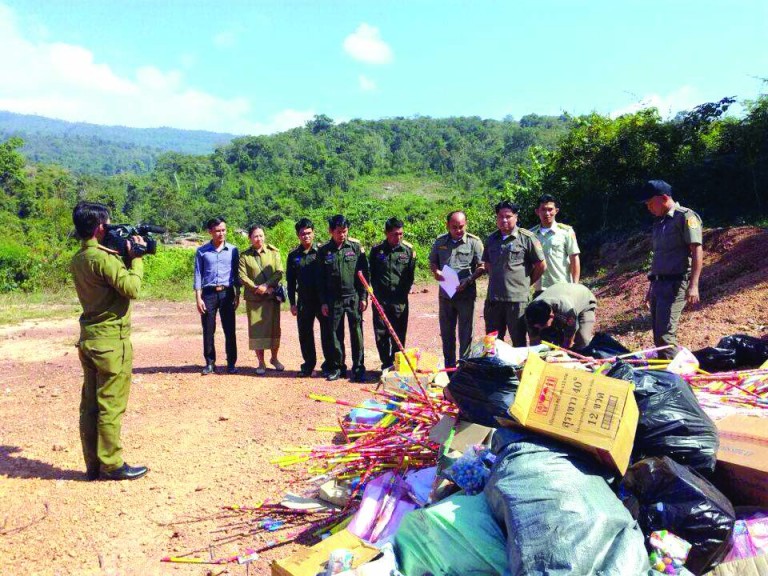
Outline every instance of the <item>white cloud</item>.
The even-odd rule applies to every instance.
[[[213,44],[220,48],[228,48],[232,47],[236,44],[238,35],[236,31],[232,30],[227,30],[221,32],[217,34],[213,37]]]
[[[385,64],[393,61],[393,52],[389,45],[381,39],[379,29],[363,22],[353,33],[346,37],[343,43],[344,49],[353,59],[372,64]]]
[[[657,94],[650,94],[645,96],[639,101],[617,110],[610,113],[610,118],[616,118],[625,114],[631,114],[643,109],[654,107],[657,108],[661,116],[668,119],[673,117],[680,111],[685,111],[690,110],[705,101],[692,86],[683,86],[664,96]]]
[[[375,82],[364,75],[359,75],[358,80],[360,89],[365,92],[374,91],[378,88]]]
[[[240,134],[265,134],[302,125],[314,115],[314,110],[299,111],[288,109],[278,113],[264,122],[253,122],[251,101],[244,97],[223,98],[189,86],[180,70],[162,70],[154,66],[142,66],[129,75],[118,75],[108,64],[99,62],[93,52],[80,46],[54,42],[29,40],[21,34],[12,11],[0,1],[0,53],[13,56],[0,59],[0,109],[25,114],[34,114],[66,120],[136,127],[155,127],[166,126],[188,129],[199,129]]]

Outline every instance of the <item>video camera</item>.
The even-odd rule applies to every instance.
[[[136,236],[142,237],[146,243],[146,246],[136,244],[131,246],[135,255],[155,254],[157,247],[157,240],[151,234],[163,234],[167,231],[164,227],[145,224],[140,225],[136,227],[126,224],[109,224],[102,242],[104,246],[116,251],[127,261],[132,258],[128,251],[127,244],[131,237]]]

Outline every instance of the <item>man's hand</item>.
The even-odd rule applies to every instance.
[[[290,307],[290,311],[293,316],[296,317],[297,315],[298,309],[296,305],[291,305]]]
[[[207,313],[207,308],[203,300],[199,295],[196,299],[197,309],[200,315]]]
[[[140,236],[136,235],[131,237],[130,241],[127,242],[127,248],[129,255],[133,258],[141,258],[145,252],[136,253],[134,250],[134,246],[141,246],[146,247],[146,243],[144,239]]]
[[[257,285],[254,289],[254,292],[259,295],[262,295],[266,293],[266,286],[262,284],[259,284],[261,285]]]
[[[366,311],[365,310],[367,309],[368,305],[368,301],[366,300],[361,300],[359,303],[359,309],[361,313]]]
[[[324,317],[329,317],[329,308],[327,304],[323,304],[321,307],[321,312]]]
[[[644,299],[644,306],[649,312],[651,307],[650,304],[650,300],[651,288],[649,285],[649,288]]]
[[[699,304],[700,300],[698,285],[690,284],[686,292],[686,297],[688,304],[692,305]]]
[[[444,276],[440,270],[435,270],[433,273],[433,277],[439,282],[441,282],[445,280]]]
[[[467,288],[472,282],[473,280],[470,278],[462,281],[459,285],[456,290],[456,293],[461,292]]]

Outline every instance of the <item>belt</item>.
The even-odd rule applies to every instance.
[[[685,274],[649,274],[647,278],[651,281],[681,281],[685,280],[686,276]]]
[[[216,286],[207,286],[203,288],[203,290],[219,292],[227,290],[231,287],[230,286],[224,285],[218,285]]]

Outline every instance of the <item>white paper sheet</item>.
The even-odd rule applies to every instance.
[[[439,282],[440,286],[451,299],[456,292],[460,282],[457,272],[445,264],[441,271],[445,280]]]

